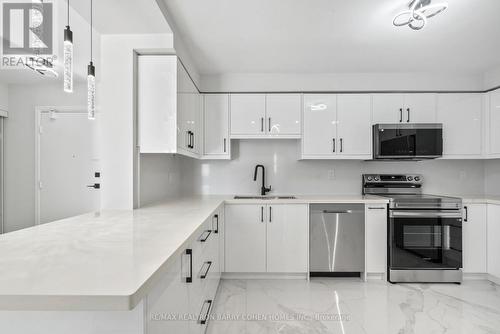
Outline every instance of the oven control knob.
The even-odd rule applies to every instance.
[[[408,176],[407,179],[407,181],[412,181],[413,179],[413,177],[412,176]]]
[[[419,176],[415,176],[414,180],[418,182],[419,180],[420,182],[420,177]]]
[[[373,178],[370,176],[368,176],[367,179],[368,181],[372,181]]]
[[[379,181],[379,179],[380,178],[376,177],[375,176],[374,181]]]

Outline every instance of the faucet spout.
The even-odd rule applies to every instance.
[[[270,185],[268,189],[265,185],[265,167],[262,165],[260,164],[255,166],[254,175],[254,181],[258,181],[257,180],[258,169],[261,168],[262,170],[262,182],[261,191],[261,195],[265,197],[266,193],[271,191],[271,187]]]

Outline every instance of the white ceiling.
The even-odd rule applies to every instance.
[[[444,12],[430,19],[426,28],[421,31],[413,31],[406,27],[398,28],[392,26],[392,16],[406,8],[407,0],[216,0],[209,1],[188,0],[163,0],[177,29],[194,60],[201,74],[256,73],[337,73],[382,72],[424,72],[481,73],[500,64],[500,19],[500,0],[449,0],[449,8]]]

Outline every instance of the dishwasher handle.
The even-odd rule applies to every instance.
[[[323,210],[322,213],[327,214],[349,214],[353,213],[353,210]]]

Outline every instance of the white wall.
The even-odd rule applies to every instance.
[[[134,50],[141,49],[155,49],[159,51],[173,47],[173,38],[171,34],[153,34],[149,35],[101,35],[101,84],[98,88],[102,126],[102,209],[131,209],[134,205],[134,160],[138,157],[134,157],[134,79]]]
[[[494,160],[489,160],[485,162],[485,195],[500,196],[500,159],[496,159]]]
[[[33,226],[35,222],[35,106],[86,106],[86,85],[76,85],[73,94],[64,93],[61,84],[52,84],[50,85],[9,85],[9,115],[4,124],[5,128],[4,175],[5,182],[4,195],[5,214],[4,219],[5,232],[13,231],[22,228]]]
[[[484,74],[484,89],[489,89],[500,86],[500,65],[498,68],[492,69]]]
[[[484,194],[484,162],[480,160],[459,161],[439,160],[416,162],[375,162],[353,161],[328,161],[324,160],[308,161],[298,161],[299,152],[298,141],[290,140],[270,140],[232,141],[233,161],[196,161],[187,173],[192,173],[193,184],[188,185],[194,193],[213,194],[258,194],[261,184],[260,173],[257,182],[252,180],[255,165],[261,162],[266,168],[266,185],[272,185],[274,194],[361,194],[361,173],[422,173],[425,178],[425,191],[429,193],[462,195],[467,194]],[[331,170],[335,173],[334,179],[328,179]]]
[[[483,75],[462,75],[427,73],[365,73],[309,74],[298,73],[294,74],[268,74],[231,74],[200,77],[202,91],[213,92],[263,91],[358,91],[409,90],[429,91],[444,90],[483,90]]]

